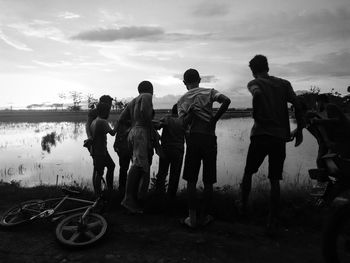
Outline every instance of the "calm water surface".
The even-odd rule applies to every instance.
[[[28,186],[43,184],[69,184],[73,182],[80,184],[91,186],[92,160],[86,148],[82,147],[83,141],[86,137],[84,123],[72,123],[68,122],[54,123],[16,123],[12,124],[0,122],[0,179],[8,182],[12,180],[20,181],[21,185]],[[219,121],[217,125],[218,149],[218,185],[237,185],[242,175],[249,143],[249,136],[252,123],[251,118],[236,118],[232,119]],[[315,140],[308,132],[304,130],[304,143],[296,149],[292,143],[287,143],[287,156],[284,168],[284,183],[308,183],[307,170],[314,167],[317,150],[317,145]],[[116,164],[115,180],[117,184],[119,167],[118,158],[112,147],[115,138],[108,135],[108,149]],[[256,176],[258,182],[266,176],[268,163],[266,159]],[[150,173],[157,174],[158,156],[154,156]]]

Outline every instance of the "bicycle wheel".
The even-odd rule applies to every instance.
[[[82,247],[90,245],[96,242],[102,238],[106,232],[107,228],[107,222],[104,217],[100,215],[95,213],[91,213],[86,216],[83,223],[81,217],[84,214],[80,213],[76,213],[69,216],[65,218],[57,225],[56,230],[56,237],[58,241],[64,245],[71,247]]]
[[[329,218],[324,232],[323,241],[323,245],[322,250],[326,263],[339,263],[350,262],[350,203],[341,207],[333,214]]]
[[[30,201],[26,201],[14,206],[5,212],[1,217],[0,221],[0,225],[4,227],[8,227],[17,226],[28,222],[32,220],[33,216],[37,215],[43,211],[45,206],[45,202],[42,200],[28,200]]]

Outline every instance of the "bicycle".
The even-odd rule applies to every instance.
[[[80,192],[62,188],[64,196],[42,200],[31,200],[23,202],[8,209],[0,218],[0,226],[8,228],[26,224],[41,219],[50,219],[55,222],[59,222],[56,227],[55,234],[58,241],[65,246],[78,248],[88,246],[100,240],[105,234],[107,230],[107,222],[105,218],[99,214],[93,212],[104,199],[102,195],[94,201],[73,197],[80,194]],[[76,208],[63,209],[63,204],[67,205],[68,200],[71,204],[75,203],[79,204]]]

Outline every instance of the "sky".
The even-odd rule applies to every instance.
[[[97,98],[104,94],[108,94],[119,99],[129,99],[137,95],[137,85],[145,79],[154,83],[154,108],[168,108],[187,90],[182,82],[183,72],[189,68],[197,68],[202,78],[201,87],[215,88],[232,99],[231,107],[251,107],[251,100],[246,85],[252,78],[248,63],[255,54],[263,54],[268,57],[271,75],[288,79],[296,90],[309,90],[311,86],[317,86],[324,92],[329,92],[332,88],[345,95],[350,82],[350,0],[295,0],[291,1],[271,0],[248,0],[244,1],[230,0],[98,0],[0,0],[0,84],[1,90],[0,107],[24,107],[29,104],[60,103],[71,99],[62,99],[61,93],[67,95],[72,91],[81,92],[85,98],[89,93]]]

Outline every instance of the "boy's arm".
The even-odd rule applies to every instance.
[[[106,134],[108,133],[113,136],[116,134],[117,130],[117,126],[116,126],[112,129],[110,125],[107,120],[104,122],[104,130]]]
[[[86,133],[88,139],[92,138],[92,135],[90,129],[91,124],[93,120],[92,118],[88,117],[88,119],[85,125],[85,129]]]
[[[215,101],[219,102],[221,105],[219,109],[216,113],[212,120],[212,122],[216,123],[227,110],[231,102],[231,100],[226,96],[222,94],[219,94],[219,95],[215,97]]]
[[[119,119],[118,119],[115,127],[117,130],[117,126],[120,124],[118,123],[129,123],[131,118],[130,117],[130,108],[129,110],[130,106],[130,102],[121,113]]]
[[[263,109],[269,108],[268,107],[268,105],[266,105],[263,97],[263,93],[257,84],[248,83],[248,89],[249,91],[252,95],[252,102],[253,110],[252,114],[253,118],[256,122],[261,124],[264,125],[270,125],[275,122],[274,121],[273,119],[269,118],[268,119],[265,113],[264,115]]]
[[[295,116],[297,124],[297,127],[295,131],[293,131],[292,135],[292,139],[296,139],[295,143],[295,147],[299,146],[303,141],[303,137],[302,130],[305,126],[304,118],[303,117],[302,108],[300,103],[292,87],[289,82],[288,88],[287,101],[291,103],[293,106],[295,110]]]

